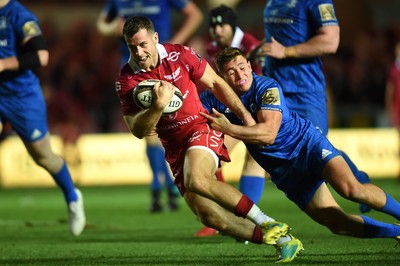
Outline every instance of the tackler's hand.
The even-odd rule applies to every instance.
[[[200,112],[200,114],[207,118],[210,123],[210,125],[213,129],[224,133],[227,134],[229,133],[229,129],[232,124],[230,122],[226,117],[225,115],[219,112],[215,109],[213,107],[212,112],[213,115],[211,115],[206,113]]]

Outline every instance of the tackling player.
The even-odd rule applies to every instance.
[[[355,202],[362,203],[376,210],[390,215],[400,221],[400,204],[380,188],[372,184],[361,184],[355,177],[340,153],[328,140],[310,121],[302,118],[297,113],[289,111],[280,85],[274,79],[257,75],[253,72],[245,54],[236,48],[225,48],[216,58],[216,64],[219,71],[257,121],[256,125],[243,125],[242,121],[214,96],[207,90],[201,96],[201,100],[208,111],[216,115],[203,114],[211,123],[211,127],[244,141],[248,150],[253,157],[271,176],[272,181],[292,201],[315,221],[325,226],[335,234],[364,238],[394,238],[400,241],[400,225],[384,223],[365,216],[347,214],[334,199],[325,181],[327,181],[338,194],[347,199]],[[288,254],[280,250],[282,256],[289,258],[295,253]]]

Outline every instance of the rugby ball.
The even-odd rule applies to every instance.
[[[133,98],[136,105],[142,109],[148,109],[151,104],[153,100],[153,89],[156,83],[161,81],[154,79],[148,79],[150,80],[145,80],[141,82],[134,88],[133,93]],[[174,95],[169,103],[163,110],[163,114],[169,114],[173,113],[177,111],[182,107],[183,103],[183,96],[181,92],[178,88],[173,85],[175,89]]]

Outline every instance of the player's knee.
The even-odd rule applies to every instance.
[[[195,193],[201,195],[205,195],[208,193],[211,179],[206,178],[195,174],[191,174],[191,175],[186,176],[185,181],[185,185],[186,189],[193,193]]]
[[[360,200],[360,199],[364,198],[363,188],[361,187],[363,186],[362,184],[354,183],[346,183],[341,185],[339,193],[341,196],[347,199],[354,201]]]

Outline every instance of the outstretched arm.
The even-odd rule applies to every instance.
[[[200,113],[209,120],[212,128],[216,130],[220,131],[244,142],[253,144],[262,145],[272,145],[274,142],[280,127],[282,119],[282,115],[279,111],[269,110],[262,110],[258,111],[257,115],[258,123],[254,125],[250,126],[244,126],[231,124],[229,120],[223,115],[213,108],[213,116],[205,113]]]

